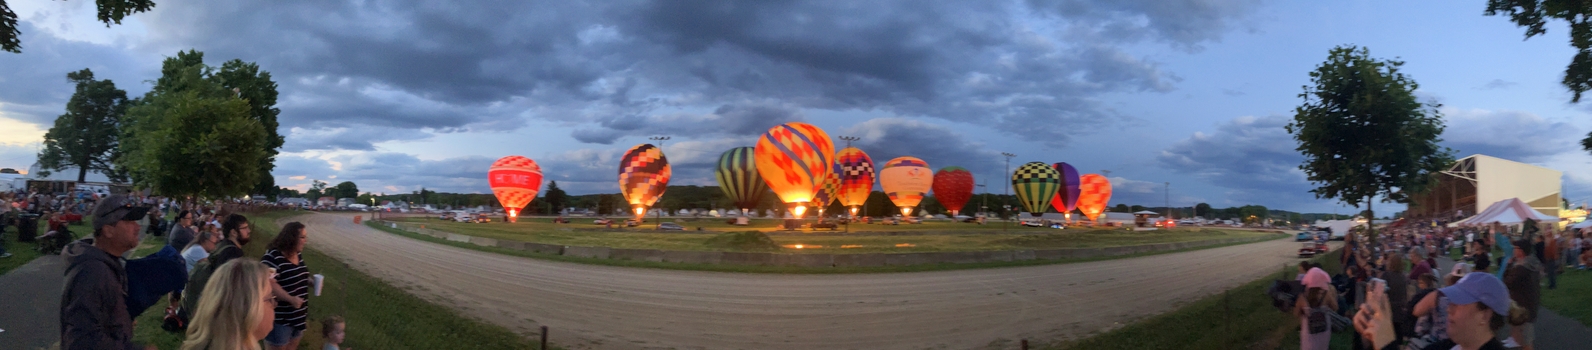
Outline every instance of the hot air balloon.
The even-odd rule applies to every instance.
[[[840,183],[838,164],[834,164],[825,178],[815,199],[812,203],[817,209],[821,218],[829,205],[838,199],[838,194]]]
[[[972,193],[975,186],[972,173],[963,167],[952,166],[943,168],[934,174],[932,187],[935,198],[948,210],[954,218],[971,198]]]
[[[875,169],[871,158],[863,151],[854,147],[848,147],[839,151],[836,156],[840,182],[840,187],[837,195],[842,205],[849,207],[854,218],[859,208],[864,205],[872,190],[875,178]]]
[[[650,144],[643,144],[634,147],[627,151],[622,158],[618,172],[619,183],[623,196],[628,201],[639,222],[645,215],[646,210],[660,199],[666,189],[669,180],[671,176],[671,168],[660,148]]]
[[[506,217],[509,222],[517,222],[517,215],[523,208],[534,199],[539,191],[543,176],[539,167],[533,160],[522,156],[506,156],[494,162],[487,173],[490,185],[494,194],[506,211]]]
[[[1079,196],[1079,174],[1073,166],[1064,162],[1059,162],[1051,165],[1057,170],[1061,177],[1061,187],[1056,193],[1050,204],[1070,222],[1070,215],[1072,210],[1076,209]]]
[[[767,186],[756,170],[754,159],[754,147],[737,147],[729,150],[722,154],[715,170],[715,175],[721,189],[740,211],[744,215],[751,209],[756,207],[762,196],[767,190]]]
[[[1096,174],[1086,174],[1080,177],[1080,192],[1078,205],[1077,209],[1083,213],[1090,221],[1094,221],[1105,209],[1109,201],[1111,194],[1111,186],[1109,180],[1103,176]]]
[[[1051,201],[1061,186],[1061,174],[1050,165],[1040,162],[1031,162],[1022,165],[1012,175],[1012,185],[1017,197],[1026,210],[1033,216],[1037,217],[1042,215],[1044,211],[1049,209]]]
[[[806,123],[792,122],[773,127],[761,136],[755,148],[755,168],[771,189],[790,209],[792,214],[799,219],[805,211],[805,205],[815,200],[828,173],[833,171],[834,157],[833,141],[822,129]]]
[[[880,184],[883,190],[893,203],[900,208],[904,217],[910,217],[913,207],[917,206],[927,192],[931,189],[934,177],[927,163],[915,157],[898,157],[888,161],[883,165],[879,175]]]

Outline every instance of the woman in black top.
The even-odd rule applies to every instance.
[[[309,272],[302,259],[302,252],[308,239],[304,223],[294,222],[284,225],[283,229],[270,244],[262,262],[276,271],[273,293],[277,295],[278,302],[275,308],[275,318],[272,330],[265,340],[266,344],[272,349],[297,349],[307,322],[307,298],[311,285]]]

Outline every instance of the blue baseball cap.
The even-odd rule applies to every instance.
[[[1507,287],[1496,276],[1483,272],[1473,272],[1464,276],[1456,284],[1438,290],[1454,304],[1461,305],[1480,302],[1499,315],[1508,316],[1510,301]]]

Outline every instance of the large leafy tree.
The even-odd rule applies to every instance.
[[[565,191],[558,187],[556,181],[551,181],[548,186],[543,197],[552,213],[559,213],[569,205],[570,198]]]
[[[167,196],[194,196],[204,198],[227,198],[249,194],[259,180],[259,165],[266,156],[266,133],[262,124],[251,116],[249,103],[211,78],[212,69],[202,64],[202,53],[191,51],[163,61],[162,76],[141,103],[128,111],[122,146],[123,154],[117,161],[129,170],[135,186],[148,189]]]
[[[1297,149],[1306,158],[1299,167],[1317,187],[1310,191],[1318,198],[1335,199],[1357,208],[1363,203],[1367,212],[1371,212],[1373,199],[1380,196],[1383,201],[1406,202],[1411,194],[1424,191],[1433,173],[1452,163],[1452,150],[1438,145],[1444,125],[1436,103],[1420,103],[1412,93],[1419,85],[1400,71],[1403,61],[1373,59],[1365,48],[1349,46],[1331,49],[1327,60],[1310,73],[1312,85],[1305,85],[1300,96],[1305,102],[1296,108],[1294,118],[1285,128],[1299,143]]]
[[[356,184],[350,181],[344,181],[332,188],[331,195],[339,199],[346,198],[356,198],[359,194],[359,190]]]
[[[120,24],[122,19],[131,14],[148,11],[154,7],[155,3],[151,0],[96,0],[98,11],[98,20],[104,23],[108,26],[112,24]],[[9,7],[6,0],[0,0],[0,50],[17,53],[21,53],[20,32],[18,28],[17,16]]]
[[[269,72],[260,70],[257,64],[234,59],[224,63],[212,78],[225,88],[235,92],[249,104],[251,117],[258,121],[266,129],[266,156],[259,165],[260,179],[253,190],[254,193],[266,193],[275,188],[274,177],[270,174],[274,167],[274,161],[285,139],[279,134],[277,118],[281,110],[275,107],[278,96],[277,86]]]
[[[88,171],[97,171],[109,175],[114,181],[125,181],[125,176],[119,172],[113,161],[118,151],[120,128],[123,116],[128,108],[129,102],[125,91],[117,88],[111,80],[95,80],[92,70],[85,69],[66,74],[69,81],[75,83],[75,91],[66,106],[66,113],[57,118],[54,125],[45,135],[42,149],[38,156],[41,174],[47,176],[53,171],[72,166],[78,167],[77,182],[84,182]]]
[[[1553,19],[1564,20],[1569,26],[1570,43],[1577,51],[1566,68],[1561,83],[1574,94],[1571,101],[1577,104],[1585,91],[1592,90],[1592,4],[1578,0],[1489,0],[1485,14],[1490,16],[1501,15],[1508,15],[1512,22],[1525,29],[1525,39],[1546,34],[1548,22]],[[1592,152],[1592,132],[1581,141],[1583,149]]]

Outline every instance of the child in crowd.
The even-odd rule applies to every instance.
[[[322,350],[341,350],[340,345],[344,340],[346,328],[345,320],[339,316],[330,316],[322,320],[322,332],[324,344]]]

